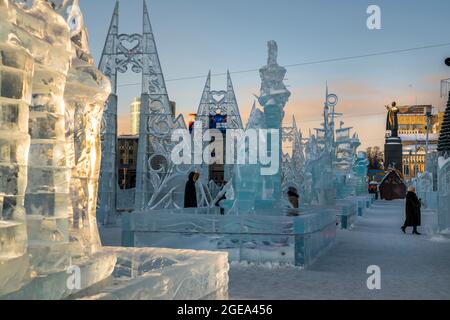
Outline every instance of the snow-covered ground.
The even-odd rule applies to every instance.
[[[450,236],[432,235],[412,236],[410,228],[405,236],[400,229],[404,219],[404,210],[403,201],[385,202],[380,200],[371,209],[367,210],[365,216],[359,219],[350,231],[339,231],[336,245],[306,271],[291,267],[260,267],[235,264],[231,265],[229,291],[230,299],[400,299],[450,299]],[[381,267],[381,290],[369,290],[366,285],[368,276],[367,269],[371,264]]]

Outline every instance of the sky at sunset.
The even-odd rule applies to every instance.
[[[256,69],[266,64],[268,40],[277,40],[279,48],[278,61],[282,66],[307,62],[448,43],[449,46],[387,55],[293,67],[289,67],[285,82],[293,95],[285,109],[285,123],[289,124],[294,114],[305,137],[309,130],[320,124],[327,80],[331,92],[340,96],[337,111],[345,114],[342,120],[358,132],[364,147],[384,144],[385,122],[385,105],[395,101],[400,105],[415,104],[431,104],[442,110],[447,99],[440,99],[440,79],[450,78],[450,69],[443,64],[444,57],[450,56],[450,18],[450,1],[376,0],[270,0],[148,0],[147,3],[170,98],[177,102],[177,111],[186,115],[197,110],[207,73],[223,73],[230,70],[243,120],[247,120],[254,98],[253,94],[259,94],[260,81],[258,72],[238,73],[243,70]],[[91,50],[98,64],[114,6],[115,0],[80,0],[90,36]],[[120,133],[129,133],[129,103],[140,94],[140,74],[119,74],[119,115]],[[142,0],[121,0],[120,5],[120,33],[140,33],[142,29]],[[382,30],[368,30],[366,8],[372,4],[380,5]],[[226,77],[217,76],[212,79],[212,89],[226,89]],[[192,76],[204,76],[204,78],[176,81],[172,80]]]

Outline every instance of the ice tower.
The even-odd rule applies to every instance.
[[[274,175],[262,176],[262,193],[263,197],[257,202],[257,207],[281,207],[282,192],[281,187],[282,140],[282,123],[285,115],[284,108],[291,94],[287,89],[283,82],[287,71],[285,68],[280,66],[277,61],[278,53],[278,47],[276,41],[268,41],[268,61],[267,65],[260,69],[261,83],[261,87],[260,96],[258,100],[264,110],[265,120],[265,129],[275,129],[278,133],[277,137],[269,135],[267,144],[269,149],[271,145],[270,141],[273,139],[278,139],[278,161],[279,165],[278,172]],[[274,151],[268,150],[269,154]],[[273,191],[268,194],[267,190]]]
[[[272,140],[276,138],[278,147],[277,154],[278,165],[277,172],[273,175],[261,175],[262,164],[240,164],[236,166],[233,178],[233,183],[235,194],[235,200],[224,201],[224,206],[230,208],[233,213],[240,214],[254,212],[257,214],[281,214],[281,210],[271,210],[274,208],[282,208],[282,174],[281,170],[282,156],[282,122],[285,114],[284,108],[291,94],[287,89],[283,82],[287,70],[279,65],[277,61],[278,51],[278,47],[276,41],[268,41],[268,64],[260,69],[261,83],[261,90],[258,100],[263,109],[263,113],[254,106],[247,129],[274,129],[279,134],[273,135],[268,133],[267,140],[267,148],[264,152],[270,154],[274,150],[270,150]],[[260,140],[258,148],[262,148]],[[237,152],[242,152],[245,150],[241,150]]]
[[[171,185],[178,175],[170,162],[170,154],[172,143],[171,138],[172,128],[186,128],[182,115],[175,119],[170,104],[166,86],[146,3],[143,0],[143,25],[141,34],[119,34],[119,2],[117,1],[112,17],[99,68],[110,80],[112,85],[112,92],[106,105],[103,119],[102,142],[102,160],[98,207],[98,218],[100,223],[107,224],[114,221],[114,217],[116,213],[117,177],[117,87],[118,73],[126,73],[130,68],[132,72],[142,74],[140,125],[135,199],[128,199],[135,202],[135,210],[157,207],[161,202],[161,197],[173,197],[178,199],[181,194],[173,195],[174,190]],[[175,183],[179,185],[185,181],[184,177]],[[180,202],[176,200],[169,199],[169,203]],[[184,172],[179,175],[188,175]]]

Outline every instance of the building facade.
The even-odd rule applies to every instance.
[[[120,190],[132,189],[136,187],[136,173],[137,169],[138,149],[139,136],[135,135],[131,135],[127,136],[118,136],[118,148],[119,150],[118,155],[119,159],[118,172],[118,182]]]
[[[398,114],[399,130],[399,135],[402,139],[403,151],[403,173],[405,179],[410,179],[425,171],[426,154],[437,150],[438,141],[444,114],[443,112],[436,112],[432,105],[414,105],[399,107],[400,111]]]

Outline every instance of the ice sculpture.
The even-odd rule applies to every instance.
[[[288,154],[284,155],[283,159],[282,176],[282,190],[285,197],[288,195],[289,190],[297,192],[301,197],[300,201],[304,203],[308,196],[306,193],[305,175],[304,171],[305,167],[305,155],[302,134],[300,130],[298,129],[295,117],[293,117],[292,127],[283,129],[283,140],[292,143],[292,157]]]
[[[269,134],[267,140],[278,139],[279,153],[278,157],[279,163],[278,172],[273,175],[261,175],[260,164],[245,164],[236,165],[233,176],[233,186],[235,197],[233,200],[223,201],[223,206],[235,214],[243,214],[252,212],[258,214],[280,214],[282,210],[270,210],[274,208],[282,208],[282,177],[281,163],[283,158],[282,151],[282,121],[284,117],[284,108],[291,94],[287,89],[283,82],[287,70],[277,63],[278,47],[276,41],[268,41],[268,64],[260,69],[261,83],[261,91],[258,100],[264,111],[263,113],[254,106],[247,129],[273,129],[279,131],[278,138]],[[246,150],[241,150],[237,152],[246,152]]]
[[[439,227],[441,231],[450,229],[450,158],[446,158],[443,156],[441,156],[438,161],[438,207]]]
[[[146,247],[150,246],[157,247],[227,251],[230,261],[249,261],[259,263],[269,262],[307,266],[334,243],[336,232],[336,209],[323,207],[291,208],[282,193],[289,187],[297,187],[297,192],[312,191],[312,180],[310,175],[305,174],[305,188],[301,189],[301,184],[305,159],[301,134],[294,120],[291,128],[283,128],[284,108],[290,95],[283,82],[287,70],[277,64],[277,44],[270,40],[268,64],[260,70],[261,80],[261,94],[258,99],[262,108],[253,107],[246,129],[274,129],[265,141],[272,140],[279,148],[278,159],[282,159],[282,139],[292,140],[294,147],[292,156],[283,155],[284,162],[282,168],[278,162],[276,174],[265,176],[261,171],[264,167],[261,163],[235,165],[232,180],[217,194],[210,207],[187,209],[174,209],[170,207],[150,208],[133,212],[122,220],[122,244],[127,246]],[[245,154],[249,153],[250,144],[240,144],[238,152]],[[226,199],[220,202],[224,215],[215,207],[216,200],[221,198],[226,193]],[[317,158],[321,154],[317,150]],[[313,167],[313,159],[309,158]],[[259,144],[259,149],[265,144]],[[274,132],[282,133],[277,136]]]
[[[196,115],[196,121],[202,122],[202,128],[204,131],[208,129],[218,129],[224,132],[229,129],[243,129],[243,126],[237,101],[230,73],[231,72],[227,71],[227,89],[218,91],[211,89],[211,72],[209,72],[207,78],[203,91],[201,99]],[[196,171],[200,173],[200,179],[203,184],[207,185],[212,181],[210,176],[208,164],[197,165]],[[233,165],[231,164],[223,164],[224,174],[224,180],[229,181],[232,179]],[[213,119],[221,122],[215,122],[216,127],[211,128],[212,117]],[[204,141],[202,151],[206,148],[207,144]]]
[[[95,66],[87,44],[87,32],[84,27],[83,20],[80,10],[75,0],[66,18],[70,22],[72,43],[71,60],[71,67],[68,74],[64,95],[65,109],[67,165],[71,171],[69,207],[69,233],[71,238],[72,246],[79,250],[78,254],[85,255],[95,253],[100,247],[100,241],[97,230],[96,211],[100,165],[100,134],[104,103],[111,91],[110,82]]]
[[[416,192],[424,207],[424,208],[436,210],[438,206],[438,192],[434,190],[433,173],[426,171],[417,176],[415,181],[416,187]],[[430,166],[430,162],[433,161],[429,156],[427,162],[427,168],[431,167]]]
[[[367,176],[369,161],[365,152],[359,152],[357,158],[353,167],[353,170],[356,175],[356,181],[355,192],[357,196],[367,194],[368,190],[368,178]]]
[[[87,34],[77,0],[45,1],[0,1],[0,243],[0,299],[51,299],[74,298],[109,299],[116,298],[165,299],[227,298],[228,266],[227,253],[214,253],[151,249],[103,248],[100,243],[96,221],[96,206],[100,161],[100,135],[104,105],[111,89],[109,80],[94,66],[87,43]],[[111,276],[111,281],[102,281]]]
[[[328,93],[328,88],[327,86],[322,128],[316,129],[316,135],[312,135],[308,144],[307,151],[307,160],[305,166],[305,172],[311,175],[313,195],[312,204],[327,205],[334,205],[335,201],[335,178],[334,163],[336,155],[335,149],[334,114],[334,108],[338,101],[336,95]]]
[[[1,216],[1,238],[8,239],[7,248],[1,250],[0,263],[0,296],[13,292],[9,298],[39,298],[58,299],[73,292],[65,285],[67,268],[76,264],[82,271],[82,288],[87,287],[109,276],[114,268],[116,256],[98,251],[100,244],[95,219],[95,207],[100,154],[99,143],[100,123],[104,102],[110,91],[109,81],[94,67],[87,46],[87,38],[77,0],[65,1],[61,4],[38,0],[31,2],[13,1],[0,1],[1,95],[1,169],[6,171],[0,176]],[[17,264],[16,259],[25,253],[26,257]],[[9,138],[5,135],[4,130],[9,130]],[[9,144],[3,142],[6,137]]]
[[[278,47],[276,41],[268,41],[268,65],[260,69],[261,83],[261,92],[258,101],[264,110],[265,122],[265,128],[277,130],[281,132],[282,128],[282,123],[285,113],[284,108],[291,94],[284,84],[284,80],[287,70],[283,67],[279,66],[277,62],[278,52]],[[268,188],[272,191],[270,196],[260,200],[260,206],[265,207],[279,207],[282,199],[281,180],[281,166],[276,175],[267,175],[262,177],[262,194],[266,193],[264,189]],[[282,136],[280,133],[278,137],[279,154],[280,164],[282,157]],[[277,138],[269,135],[268,140]]]

